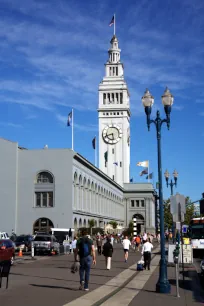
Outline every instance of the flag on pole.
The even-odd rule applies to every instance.
[[[140,172],[140,176],[143,176],[144,174],[148,174],[148,168],[144,169],[144,170]]]
[[[92,146],[95,151],[96,148],[96,137],[94,137],[92,141]]]
[[[108,160],[108,152],[107,150],[104,154],[104,157],[106,163]]]
[[[67,125],[67,126],[71,126],[72,118],[72,111],[68,114]]]
[[[114,163],[117,167],[118,166],[118,162],[114,162],[113,165]]]
[[[137,166],[145,167],[149,167],[149,161],[141,161],[143,162],[139,162],[138,161]]]
[[[109,22],[109,26],[112,26],[114,24],[115,20],[114,15],[113,16],[110,23]]]
[[[153,172],[151,173],[145,177],[147,178],[145,179],[152,179],[153,177]]]

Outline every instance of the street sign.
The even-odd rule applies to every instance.
[[[183,244],[185,245],[180,245],[179,259],[179,263],[182,263],[182,252],[181,247],[183,247],[183,258],[184,264],[191,263],[193,263],[193,256],[192,247],[190,244],[188,245]],[[171,246],[169,243],[168,252],[168,262],[170,263],[174,263],[174,259],[173,252],[174,251],[176,246],[172,244]]]
[[[173,221],[176,222],[183,222],[184,220],[184,214],[186,213],[186,209],[185,198],[184,196],[178,193],[174,196],[171,196],[170,199],[170,211],[173,216]]]

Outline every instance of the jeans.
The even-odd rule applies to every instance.
[[[145,270],[147,266],[149,271],[150,268],[151,256],[151,253],[149,252],[144,252],[144,268]]]
[[[98,250],[98,255],[101,255],[101,246],[97,246]]]
[[[87,289],[88,287],[90,272],[90,270],[92,262],[92,258],[89,254],[89,256],[81,258],[80,259],[80,267],[79,271],[80,277],[80,283],[81,285],[83,281],[84,283],[84,289]]]

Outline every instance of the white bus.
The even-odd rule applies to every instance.
[[[204,217],[200,218],[193,218],[190,223],[189,230],[189,232],[191,240],[192,249],[196,251],[197,252],[203,250],[204,250]]]

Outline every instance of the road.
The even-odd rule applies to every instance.
[[[29,262],[27,261],[20,261],[11,268],[11,272],[9,280],[9,288],[5,290],[5,279],[3,282],[0,292],[1,305],[12,306],[20,306],[24,305],[35,306],[33,305],[43,306],[47,305],[52,306],[61,306],[85,294],[85,291],[79,291],[79,277],[78,273],[74,274],[70,273],[70,268],[73,261],[73,254],[69,255],[66,255],[50,257],[43,257],[39,260]],[[90,284],[90,290],[93,290],[103,285],[120,273],[137,262],[141,257],[141,253],[131,251],[127,265],[123,260],[124,255],[123,250],[121,245],[116,245],[112,264],[112,268],[109,272],[105,268],[104,256],[97,256],[97,265],[91,269]]]

